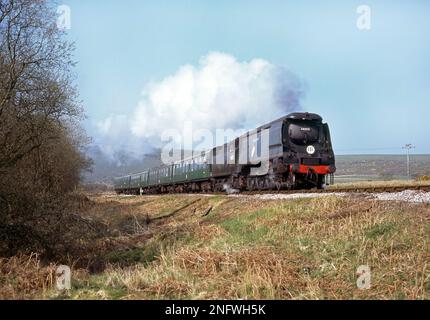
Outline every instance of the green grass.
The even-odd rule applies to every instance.
[[[240,244],[259,244],[267,242],[268,237],[267,236],[270,230],[267,226],[257,223],[257,218],[261,219],[269,215],[269,213],[266,209],[249,214],[228,219],[220,223],[220,226],[224,228],[229,234],[229,241]]]
[[[131,249],[119,250],[109,252],[106,256],[106,262],[112,264],[117,264],[123,266],[129,266],[138,263],[140,263],[146,266],[147,265],[156,259],[160,252],[160,245],[151,242],[150,244],[145,246]]]
[[[379,237],[386,236],[386,237],[392,234],[396,231],[396,225],[394,222],[388,221],[389,222],[385,222],[378,224],[377,224],[365,230],[365,236],[371,239],[375,239]]]
[[[68,294],[64,294],[57,296],[54,295],[54,298],[73,299],[101,299],[116,300],[121,299],[127,295],[128,291],[125,286],[114,286],[110,285],[107,276],[103,275],[94,275],[96,276],[91,276],[87,282],[83,282],[73,281],[71,290]]]

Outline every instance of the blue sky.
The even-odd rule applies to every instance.
[[[63,2],[71,7],[72,24],[67,36],[76,43],[75,59],[78,63],[75,70],[77,84],[88,118],[85,122],[85,128],[96,141],[102,142],[95,124],[114,114],[132,115],[141,98],[143,89],[148,83],[160,81],[186,64],[197,65],[200,58],[211,52],[222,52],[233,56],[239,61],[248,61],[258,58],[277,66],[286,67],[304,82],[307,89],[302,104],[305,110],[321,114],[330,123],[335,150],[338,154],[359,153],[402,153],[401,146],[408,142],[416,145],[415,153],[430,153],[430,1],[367,1],[205,1],[77,0]],[[371,8],[371,30],[360,30],[356,27],[357,7],[364,4]]]

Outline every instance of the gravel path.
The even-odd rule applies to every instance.
[[[237,194],[229,195],[229,197],[247,197],[255,199],[266,200],[289,200],[293,199],[310,198],[319,198],[331,196],[337,196],[342,197],[348,194],[346,193],[298,193],[294,194],[265,194],[247,195],[243,195]]]
[[[371,194],[375,199],[385,201],[401,201],[417,203],[430,203],[430,192],[418,191],[410,190],[406,190],[404,191],[393,193],[379,193]]]
[[[430,192],[419,191],[411,190],[405,190],[405,191],[390,193],[361,193],[370,199],[374,199],[384,201],[401,201],[417,203],[430,203]],[[287,200],[307,198],[319,198],[333,196],[344,197],[352,194],[350,193],[335,192],[333,193],[307,193],[285,194],[265,194],[247,195],[233,194],[228,196],[230,197],[249,198],[263,200]]]

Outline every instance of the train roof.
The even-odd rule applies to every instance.
[[[258,131],[258,130],[270,127],[275,124],[283,121],[289,119],[293,119],[306,120],[322,122],[323,118],[319,115],[315,113],[303,112],[294,112],[265,124],[260,126],[245,133],[243,136],[250,132]]]
[[[295,112],[297,113],[292,113],[286,116],[287,119],[293,119],[306,120],[317,121],[322,122],[323,118],[319,115],[314,113],[302,112]]]

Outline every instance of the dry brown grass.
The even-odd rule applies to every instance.
[[[416,181],[422,182],[426,182],[424,181],[429,182],[430,180],[430,175],[422,175],[424,176],[420,176],[416,178]]]
[[[48,291],[52,289],[55,279],[55,272],[56,268],[54,265],[42,266],[37,255],[34,254],[29,256],[16,256],[8,259],[0,258],[0,299],[25,299],[45,296]]]
[[[232,198],[221,196],[178,195],[171,196],[127,197],[105,196],[92,199],[94,203],[84,216],[103,221],[116,235],[103,240],[102,252],[107,257],[105,270],[92,274],[74,271],[71,298],[84,299],[257,299],[430,299],[430,205],[374,201],[362,197],[306,199],[289,201],[263,201],[250,198]],[[357,269],[358,265],[369,265],[372,272],[372,285],[370,290],[356,289]],[[166,215],[195,199],[201,200],[172,215],[149,223],[144,231],[131,227],[146,217],[156,217]],[[59,296],[47,290],[49,283],[44,286],[38,285],[28,297]],[[9,291],[1,289],[3,297],[14,296]],[[212,208],[207,216],[202,216],[208,208]]]
[[[257,247],[239,251],[223,252],[207,249],[192,250],[188,248],[184,248],[173,251],[163,252],[160,256],[158,262],[147,268],[136,266],[127,269],[113,268],[106,271],[107,283],[111,286],[119,288],[126,288],[128,293],[135,297],[163,299],[170,298],[196,298],[205,299],[214,298],[218,299],[227,297],[232,298],[252,298],[256,299],[273,298],[291,298],[293,295],[292,291],[307,286],[300,275],[301,270],[299,257],[292,256],[286,257],[275,253],[271,248],[263,247]]]

